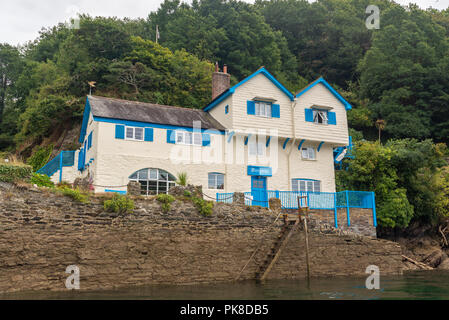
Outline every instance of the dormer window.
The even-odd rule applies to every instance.
[[[313,122],[317,124],[328,124],[328,111],[326,110],[313,109]]]
[[[263,117],[271,117],[272,115],[272,110],[271,112],[272,107],[272,103],[270,102],[255,101],[255,115]]]

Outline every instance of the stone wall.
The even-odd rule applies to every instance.
[[[122,216],[103,212],[102,198],[94,196],[89,204],[77,203],[68,198],[50,192],[33,189],[16,189],[2,183],[0,187],[0,292],[27,290],[66,290],[64,284],[68,275],[64,272],[68,265],[77,265],[80,269],[81,277],[80,281],[81,289],[97,289],[136,285],[161,284],[185,284],[235,280],[257,246],[262,243],[257,255],[241,275],[240,279],[253,279],[259,262],[264,259],[280,231],[282,223],[280,218],[273,226],[275,215],[268,209],[219,203],[215,205],[212,217],[201,217],[190,200],[180,198],[175,201],[167,214],[162,213],[159,202],[152,198],[146,199],[135,197],[136,208],[133,214]],[[400,249],[397,243],[352,235],[338,235],[339,231],[328,228],[324,233],[322,229],[323,225],[313,228],[313,222],[310,241],[312,266],[312,276],[363,275],[367,265],[373,263],[379,266],[383,274],[399,273],[401,264]],[[304,277],[304,255],[302,233],[298,231],[291,239],[269,277],[300,279]]]

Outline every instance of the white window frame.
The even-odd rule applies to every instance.
[[[294,178],[296,179],[292,179],[292,191],[307,192],[321,192],[321,181],[317,180],[308,179]]]
[[[140,141],[144,141],[145,135],[145,129],[142,127],[137,127],[125,126],[125,140]],[[136,139],[136,129],[141,129],[142,131],[142,138],[140,139]],[[132,131],[132,138],[128,137],[128,129],[131,129]]]
[[[212,173],[208,173],[208,189],[220,190],[224,190],[224,174],[215,172],[210,172]],[[222,177],[223,181],[223,182],[220,186],[218,182],[218,177]],[[211,180],[211,178],[213,179],[213,183],[212,185],[210,184]]]
[[[176,144],[191,145],[202,146],[202,133],[198,132],[194,132],[177,130],[175,140]],[[187,137],[190,137],[190,142],[187,141]],[[182,139],[178,142],[178,137]],[[195,136],[198,139],[199,136],[199,140],[195,140]]]
[[[327,125],[328,123],[328,110],[317,109],[313,109],[313,123],[323,125]],[[320,118],[322,122],[319,122]]]
[[[261,101],[255,101],[255,115],[260,117],[271,118],[272,116],[272,104],[271,102]]]
[[[301,158],[304,160],[316,160],[316,152],[315,148],[311,147],[302,147],[301,150]]]
[[[135,178],[131,178],[132,174],[129,178],[130,181],[142,182],[146,182],[146,188],[145,195],[152,195],[151,191],[155,191],[155,194],[167,193],[170,188],[176,185],[175,177],[173,175],[173,179],[170,179],[171,174],[164,170],[156,168],[145,168],[135,172],[136,176]],[[150,182],[156,183],[156,190],[150,190]],[[165,188],[160,188],[159,185],[160,182],[166,183]],[[160,175],[165,174],[167,175],[166,179],[162,179]],[[142,179],[141,175],[142,172],[147,172]]]

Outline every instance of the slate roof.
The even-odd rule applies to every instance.
[[[140,102],[95,96],[88,96],[88,100],[94,117],[98,117],[116,119],[135,121],[176,126],[193,127],[193,121],[201,121],[201,129],[214,129],[224,131],[226,128],[222,126],[219,122],[206,112],[196,109],[171,106]]]

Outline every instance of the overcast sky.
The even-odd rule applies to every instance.
[[[146,18],[149,12],[156,10],[164,0],[0,0],[0,43],[6,42],[14,45],[35,39],[38,35],[38,31],[43,27],[49,27],[65,21],[71,17],[76,12],[87,13],[93,16],[111,16],[136,18],[139,17]],[[449,7],[449,0],[394,0],[399,3],[404,4],[411,2],[417,3],[420,7],[425,8],[431,7],[439,9],[445,9]],[[247,2],[254,2],[254,0],[244,0]],[[189,0],[185,2],[192,2]]]

